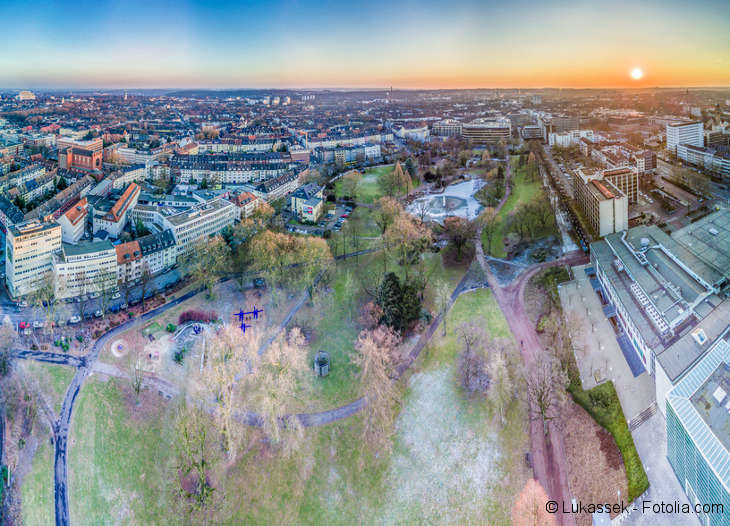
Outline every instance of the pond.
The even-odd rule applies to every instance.
[[[472,220],[476,218],[483,209],[483,205],[473,197],[475,193],[484,186],[485,182],[477,178],[449,185],[442,193],[430,194],[415,200],[406,208],[408,212],[419,216],[425,205],[426,211],[424,215],[424,220],[436,221],[442,224],[446,217],[457,216]]]

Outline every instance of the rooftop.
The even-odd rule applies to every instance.
[[[730,280],[730,209],[724,209],[707,216],[696,222],[674,232],[670,237],[690,249],[695,256],[724,276],[725,280]]]
[[[71,257],[91,254],[115,249],[110,241],[106,240],[102,241],[94,241],[77,244],[62,243],[63,252],[66,258]]]
[[[730,491],[730,396],[730,368],[727,364],[730,360],[730,344],[723,338],[708,353],[676,386],[668,395],[667,400],[693,442],[709,466],[723,485],[726,491]]]

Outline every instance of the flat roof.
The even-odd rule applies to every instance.
[[[94,241],[78,244],[62,243],[63,252],[66,257],[84,255],[99,252],[110,250],[114,250],[114,247],[109,240],[105,240],[101,241]]]
[[[671,407],[687,433],[715,475],[723,485],[726,491],[730,491],[730,415],[727,407],[730,391],[730,369],[727,364],[730,359],[730,344],[724,339],[717,342],[702,360],[698,362],[667,396],[667,402]],[[718,402],[715,396],[718,387],[722,387],[726,394],[722,402]]]
[[[730,209],[722,209],[707,216],[672,233],[671,237],[679,243],[691,250],[693,254],[727,280],[730,280]]]

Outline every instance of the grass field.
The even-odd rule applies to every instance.
[[[483,235],[482,240],[485,253],[491,253],[492,256],[501,258],[506,257],[503,239],[505,234],[504,229],[506,218],[515,208],[521,204],[530,202],[542,193],[541,183],[538,181],[531,182],[526,180],[526,166],[522,167],[517,167],[517,162],[518,156],[512,156],[512,166],[511,170],[512,176],[512,189],[509,197],[500,211],[498,216],[499,220],[498,225],[491,241],[491,251],[486,247],[486,236]]]
[[[21,490],[23,525],[28,526],[42,526],[53,524],[54,518],[53,463],[53,447],[45,439],[39,446],[33,458],[31,469],[24,478]]]
[[[358,187],[357,196],[356,201],[370,204],[374,203],[379,199],[385,195],[379,183],[379,178],[383,175],[391,172],[395,169],[393,164],[366,168],[362,174],[362,178]],[[340,179],[335,184],[335,194],[337,198],[343,197],[342,190],[342,184]],[[414,187],[419,186],[420,182],[417,178],[413,181]]]
[[[50,364],[32,361],[23,361],[19,364],[29,382],[44,396],[57,415],[60,412],[61,406],[67,389],[76,371],[70,366]]]
[[[448,333],[444,339],[438,334],[428,357],[416,363],[416,371],[410,376],[397,422],[392,453],[382,452],[376,457],[360,449],[361,415],[323,427],[307,430],[303,449],[289,460],[254,448],[240,454],[237,464],[221,468],[227,494],[215,522],[222,524],[404,524],[427,523],[479,524],[488,516],[491,524],[509,524],[508,513],[515,488],[525,482],[520,460],[525,448],[524,415],[517,403],[509,410],[505,426],[497,425],[487,402],[463,400],[453,366],[459,349],[454,330],[458,323],[469,319],[484,320],[490,336],[506,336],[506,323],[489,291],[476,291],[459,297],[449,315]],[[72,524],[174,524],[171,516],[178,507],[170,481],[175,477],[169,420],[173,402],[165,402],[154,394],[146,394],[139,409],[130,404],[129,385],[114,381],[104,383],[92,377],[82,389],[74,419],[69,460],[69,492]]]

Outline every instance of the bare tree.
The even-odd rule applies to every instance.
[[[557,360],[547,353],[541,353],[532,366],[525,373],[526,394],[530,419],[541,419],[543,426],[543,431],[547,436],[548,428],[548,422],[558,417],[559,411],[565,400],[566,395],[565,388],[567,384],[567,376]]]
[[[39,279],[37,289],[31,294],[31,304],[43,313],[47,330],[51,329],[55,320],[55,314],[58,303],[56,296],[56,292],[55,281],[53,273],[48,271]]]
[[[115,272],[111,271],[99,271],[94,278],[94,283],[96,291],[99,293],[99,304],[102,315],[105,315],[108,309],[113,294],[117,276]]]
[[[358,378],[360,386],[360,394],[368,399],[365,411],[363,437],[365,442],[372,450],[387,449],[390,445],[390,436],[395,417],[394,413],[395,407],[399,399],[399,392],[395,383],[392,379],[392,360],[390,352],[386,345],[378,345],[378,340],[371,331],[365,330],[360,333],[356,345],[356,354],[353,361],[359,369]]]
[[[419,220],[422,224],[424,222],[425,218],[432,209],[434,203],[433,199],[427,198],[423,198],[416,200],[413,204],[414,209]]]
[[[222,236],[218,235],[212,238],[207,238],[200,241],[195,248],[183,257],[181,263],[194,280],[202,285],[206,291],[206,295],[209,299],[212,298],[213,288],[222,274],[229,271],[231,267],[231,256],[229,248]]]
[[[302,389],[308,385],[304,378],[313,374],[307,363],[307,348],[305,339],[299,328],[294,328],[286,335],[279,336],[270,346],[254,372],[252,380],[256,383],[253,387],[254,402],[263,419],[263,429],[270,442],[279,448],[288,458],[301,447],[304,436],[304,431],[300,421],[296,414],[296,403],[303,393]]]
[[[17,341],[17,334],[8,316],[1,324],[0,329],[0,378],[7,376],[10,372],[12,367],[12,351],[14,346]]]
[[[234,461],[246,436],[247,428],[235,420],[236,412],[247,410],[251,401],[247,397],[252,385],[255,385],[255,373],[258,361],[258,339],[251,329],[244,334],[239,328],[233,325],[225,325],[206,344],[206,362],[202,377],[207,399],[214,399],[213,420],[221,439],[222,447],[230,461]],[[238,376],[242,376],[242,391],[235,391]]]
[[[179,486],[177,491],[185,507],[184,514],[190,519],[199,519],[207,514],[211,508],[215,491],[209,480],[209,473],[212,469],[216,460],[214,441],[209,436],[210,423],[203,411],[195,406],[188,406],[184,404],[179,408],[175,423],[174,444],[178,474]]]
[[[135,394],[135,403],[139,406],[140,400],[140,396],[144,375],[142,352],[144,344],[142,341],[138,341],[133,345],[134,349],[130,355],[130,372],[131,386]]]
[[[449,304],[450,306],[452,292],[450,287],[447,282],[443,280],[438,280],[434,288],[434,300],[437,311],[437,315],[442,315],[442,322],[443,331],[442,335],[446,337],[447,325],[447,311]]]
[[[89,301],[88,293],[91,291],[92,285],[92,281],[89,275],[87,275],[85,271],[79,271],[75,276],[76,285],[80,294],[77,296],[79,315],[83,321]]]
[[[140,278],[140,282],[141,302],[143,312],[145,309],[145,305],[146,295],[148,291],[151,280],[152,282],[153,276],[148,266],[145,262]]]
[[[548,512],[546,508],[548,497],[545,491],[536,479],[530,478],[515,500],[512,511],[512,521],[514,526],[557,526],[555,515]]]

